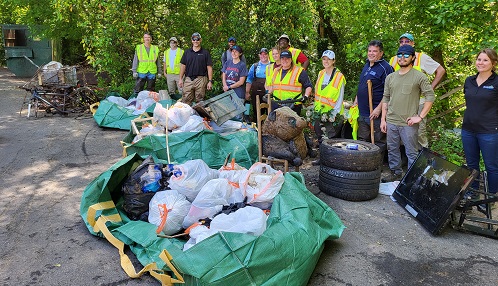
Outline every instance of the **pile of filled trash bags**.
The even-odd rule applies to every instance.
[[[157,226],[157,234],[163,235],[188,234],[189,239],[182,250],[186,250],[204,239],[221,231],[243,233],[258,236],[266,230],[266,220],[274,198],[279,192],[284,182],[284,174],[263,163],[256,163],[248,169],[240,166],[233,161],[218,170],[212,169],[203,161],[199,159],[187,161],[182,164],[167,164],[155,163],[152,157],[148,157],[129,175],[122,187],[124,201],[123,208],[130,219],[146,221]]]
[[[171,106],[164,107],[160,104],[156,104],[153,112],[153,116],[149,122],[142,124],[132,142],[132,144],[151,134],[164,134],[167,129],[169,133],[189,132],[198,132],[204,130],[211,130],[218,133],[225,133],[237,131],[247,127],[243,122],[228,120],[219,126],[213,121],[202,117],[189,105],[181,102],[177,102]]]

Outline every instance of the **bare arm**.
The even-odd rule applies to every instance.
[[[381,102],[381,104],[378,104],[382,106],[381,124],[380,126],[381,130],[383,133],[387,133],[387,122],[386,124],[387,108],[388,104],[384,102]]]
[[[179,80],[178,84],[180,88],[183,88],[183,79],[185,74],[186,66],[187,65],[181,64],[180,69]]]
[[[434,91],[436,87],[441,81],[446,72],[444,68],[440,65],[436,70],[435,73],[435,77],[431,84],[431,85]]]
[[[212,89],[212,85],[211,80],[213,80],[213,70],[212,66],[207,66],[208,80],[209,80],[207,86],[207,90],[211,90]]]
[[[433,102],[429,102],[427,100],[424,104],[423,108],[419,114],[415,116],[410,117],[407,119],[407,123],[410,127],[411,126],[414,124],[416,124],[422,121],[422,119],[426,117],[430,110],[432,106]]]

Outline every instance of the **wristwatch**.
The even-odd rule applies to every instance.
[[[208,81],[212,83],[215,81],[211,79],[211,80]]]

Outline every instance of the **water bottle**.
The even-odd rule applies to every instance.
[[[148,167],[148,171],[141,176],[142,187],[142,191],[145,193],[152,192],[157,192],[160,188],[160,181],[162,177],[162,173],[158,165],[150,164]]]

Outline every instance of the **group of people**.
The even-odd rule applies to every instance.
[[[400,180],[403,174],[400,146],[404,145],[409,166],[414,162],[421,147],[429,147],[425,128],[427,116],[435,99],[434,90],[446,73],[445,68],[425,53],[415,51],[415,41],[412,34],[404,33],[399,38],[399,49],[389,62],[384,58],[383,43],[373,39],[368,45],[366,62],[360,75],[358,89],[354,102],[359,111],[358,126],[358,140],[370,141],[373,136],[375,143],[386,146],[391,174],[384,181]],[[302,103],[314,93],[315,132],[319,140],[340,136],[340,124],[336,123],[342,120],[344,95],[345,77],[335,66],[335,53],[330,50],[324,51],[321,57],[323,69],[319,72],[316,84],[312,84],[306,70],[310,63],[304,52],[290,45],[290,38],[284,34],[277,41],[277,45],[270,50],[263,48],[259,51],[259,61],[247,67],[242,48],[233,36],[228,39],[228,48],[222,55],[221,81],[224,91],[233,90],[241,100],[250,101],[255,115],[255,98],[270,94],[278,101],[295,100],[291,107],[300,115]],[[464,88],[466,108],[462,129],[462,140],[468,166],[479,171],[479,161],[482,154],[488,175],[490,192],[498,191],[498,78],[495,72],[498,57],[493,49],[484,49],[479,54],[476,61],[477,75],[467,78]],[[174,36],[170,40],[170,48],[163,53],[163,74],[167,79],[169,92],[173,94],[177,88],[182,94],[181,102],[189,104],[203,100],[206,90],[212,89],[213,77],[211,54],[201,46],[202,38],[198,32],[191,35],[192,47],[184,51],[178,47],[178,41]],[[144,43],[136,47],[132,70],[136,80],[135,93],[143,89],[146,81],[148,90],[153,90],[156,77],[161,66],[157,47],[151,44],[150,34],[144,34]],[[434,75],[431,83],[427,75]]]

